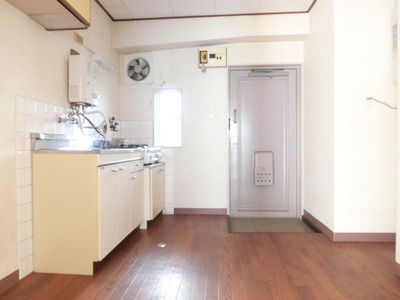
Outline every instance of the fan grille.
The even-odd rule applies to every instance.
[[[141,58],[135,58],[131,60],[130,60],[127,66],[127,71],[128,75],[132,80],[137,81],[141,81],[148,77],[150,73],[150,66],[148,62],[145,59]]]

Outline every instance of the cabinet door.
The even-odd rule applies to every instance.
[[[129,163],[118,164],[117,181],[117,191],[116,198],[118,199],[117,208],[118,212],[118,216],[115,220],[116,223],[118,223],[118,230],[119,242],[123,240],[131,231],[130,220],[131,219],[130,214],[132,198],[132,185],[130,173],[129,171],[133,162],[127,162]]]
[[[131,214],[131,223],[130,226],[132,231],[144,221],[144,171],[143,169],[130,174],[132,186],[132,191]]]
[[[151,178],[152,200],[152,214],[151,219],[154,219],[165,207],[165,166],[160,166],[155,168],[151,169]]]
[[[117,175],[118,169],[117,165],[110,165],[110,166],[99,167],[100,177],[100,190],[99,213],[99,259],[102,259],[119,243],[118,238],[118,225],[116,221],[118,219],[117,200],[117,196],[116,192],[117,188]]]
[[[89,26],[91,21],[91,5],[90,0],[60,0],[58,1],[64,4],[67,3],[67,7],[71,6],[74,11],[75,11],[74,14],[81,22]]]

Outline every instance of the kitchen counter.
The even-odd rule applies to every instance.
[[[40,149],[33,152],[32,159],[33,209],[34,213],[33,222],[33,230],[34,236],[33,245],[34,251],[33,268],[35,272],[92,275],[95,270],[92,263],[101,261],[128,235],[138,227],[144,220],[144,152],[139,149],[99,149],[76,147],[70,147],[53,150]]]
[[[165,164],[164,162],[159,162],[157,163],[148,165],[144,165],[145,168],[147,168],[151,169],[156,168],[162,166],[166,165]]]
[[[33,153],[41,153],[58,154],[56,153],[63,154],[107,154],[128,153],[137,153],[144,152],[144,148],[111,148],[107,149],[91,148],[83,148],[67,147],[63,147],[65,148],[51,149],[37,149],[33,150]]]
[[[109,142],[94,140],[91,138],[76,138],[60,134],[31,133],[31,146],[33,153],[62,154],[106,154],[129,153],[137,153],[144,152],[144,148],[121,148],[116,145],[110,145]]]

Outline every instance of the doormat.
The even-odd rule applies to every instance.
[[[303,222],[299,219],[295,218],[250,218],[230,217],[228,220],[228,229],[230,233],[314,233],[315,231],[309,227]]]

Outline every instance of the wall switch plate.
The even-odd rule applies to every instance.
[[[207,48],[199,49],[199,56],[198,67],[200,68],[204,67],[208,68],[217,67],[226,67],[227,65],[227,59],[226,48]]]

